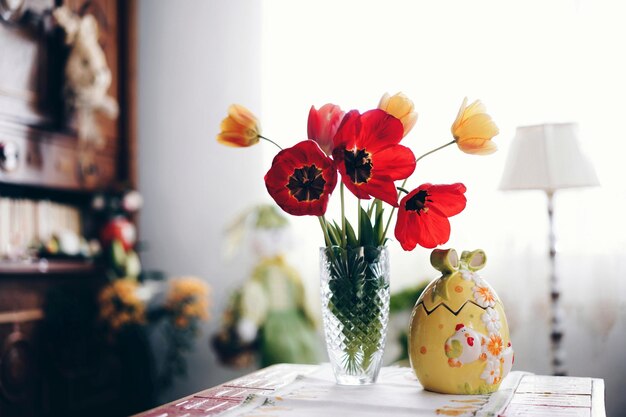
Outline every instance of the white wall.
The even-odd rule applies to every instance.
[[[192,274],[204,278],[213,288],[213,319],[203,330],[189,359],[189,376],[163,395],[161,401],[173,399],[232,378],[238,373],[217,366],[208,338],[215,331],[227,294],[245,274],[246,262],[226,262],[221,258],[223,229],[235,214],[263,196],[261,156],[260,149],[230,149],[216,143],[215,135],[230,103],[239,101],[258,113],[260,104],[260,3],[255,1],[237,0],[188,1],[142,0],[139,5],[139,188],[145,200],[140,220],[140,239],[148,243],[149,249],[141,255],[144,267],[150,270],[162,270],[170,276]]]

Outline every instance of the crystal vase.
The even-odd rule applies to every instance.
[[[327,350],[337,383],[347,385],[357,385],[370,384],[376,381],[382,362],[389,316],[390,291],[389,286],[389,256],[387,247],[359,247],[346,249],[334,246],[320,248],[321,297],[324,328]]]

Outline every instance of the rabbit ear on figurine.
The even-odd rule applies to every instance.
[[[458,270],[459,264],[459,260],[457,252],[453,249],[441,250],[435,249],[431,254],[430,260],[433,267],[444,274],[448,274]]]
[[[484,251],[480,249],[472,251],[464,251],[461,256],[461,262],[471,271],[476,271],[482,269],[485,265],[487,260],[486,255]]]
[[[443,274],[427,286],[414,307],[410,325],[409,350],[411,365],[424,388],[431,391],[449,394],[484,394],[494,392],[511,369],[514,360],[514,356],[503,306],[495,292],[478,273],[486,265],[486,253],[480,249],[462,252],[460,259],[454,249],[432,251],[431,264]]]

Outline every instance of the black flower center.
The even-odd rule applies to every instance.
[[[353,151],[346,149],[344,151],[344,158],[347,176],[351,179],[353,183],[359,184],[362,183],[367,183],[371,176],[372,164],[370,154],[363,149],[356,149]]]
[[[313,165],[295,169],[293,174],[289,177],[289,181],[286,187],[290,190],[290,194],[300,202],[318,200],[322,194],[326,183],[322,175],[322,170],[317,168],[314,163]]]
[[[429,207],[426,207],[426,202],[432,203],[432,200],[428,199],[429,195],[426,190],[420,190],[412,197],[405,203],[405,209],[408,211],[416,211],[419,216],[422,211],[427,212]]]

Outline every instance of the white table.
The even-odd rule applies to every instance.
[[[336,385],[329,364],[315,365],[303,365],[281,364],[262,369],[245,376],[145,412],[137,415],[143,417],[198,417],[203,416],[280,417],[337,416],[346,417],[393,416],[407,417],[432,416],[499,416],[506,417],[529,416],[548,416],[605,417],[603,380],[591,378],[542,376],[516,371],[507,376],[496,393],[489,395],[445,395],[424,391],[410,368],[394,367],[383,368],[376,384],[355,387]]]

